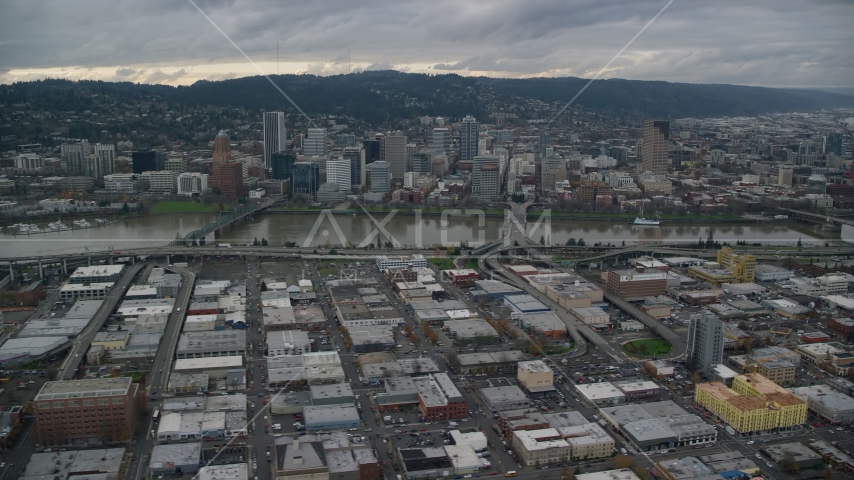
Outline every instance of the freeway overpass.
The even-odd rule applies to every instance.
[[[218,256],[250,255],[275,257],[291,255],[306,258],[370,260],[377,255],[433,254],[432,248],[414,249],[375,250],[363,249],[336,249],[337,254],[310,254],[308,248],[265,247],[245,246],[230,248],[220,248],[208,245],[194,246],[171,245],[173,246],[149,247],[116,251],[93,252],[60,255],[48,254],[36,256],[0,258],[0,264],[5,264],[11,271],[13,281],[15,277],[14,270],[22,266],[38,266],[40,271],[45,265],[60,265],[66,274],[68,263],[76,264],[106,261],[111,263],[122,258],[130,258],[132,264],[140,257],[153,256],[167,257],[169,263],[173,255],[183,258],[201,255]],[[485,254],[491,256],[530,250],[553,255],[580,256],[571,263],[582,264],[601,261],[618,256],[630,256],[640,254],[687,256],[706,258],[714,258],[717,251],[670,247],[658,245],[640,245],[629,247],[572,247],[557,245],[530,245],[503,246],[498,242],[494,242]],[[779,260],[781,255],[798,255],[814,257],[854,256],[854,248],[828,248],[800,250],[781,250],[777,247],[770,246],[766,248],[756,248],[745,250],[760,260]],[[588,257],[580,257],[592,250],[601,253]]]

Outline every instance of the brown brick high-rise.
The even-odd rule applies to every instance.
[[[239,163],[225,163],[219,166],[219,174],[220,176],[219,187],[221,195],[233,198],[239,198],[244,196],[243,187],[243,164]]]
[[[37,436],[42,446],[72,445],[97,445],[129,441],[133,434],[138,414],[137,394],[139,385],[133,382],[130,377],[58,381],[45,383],[33,401],[35,415]]]
[[[220,174],[219,170],[221,165],[231,161],[232,157],[230,146],[230,138],[222,129],[215,138],[214,143],[214,151],[212,155],[212,178],[208,181],[211,186],[220,185]]]
[[[606,288],[611,292],[619,295],[624,298],[636,298],[649,296],[664,295],[666,291],[666,283],[667,273],[654,269],[650,269],[645,272],[640,266],[637,270],[608,271]]]

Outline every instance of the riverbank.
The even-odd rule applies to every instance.
[[[396,210],[395,215],[406,216],[415,216],[418,209],[403,207],[399,208],[381,207],[367,207],[363,210],[359,208],[337,209],[329,209],[321,207],[291,207],[281,206],[260,212],[264,214],[306,215],[315,215],[323,211],[327,211],[336,216],[348,216],[373,214],[388,214]],[[755,224],[784,223],[779,221],[745,217],[738,215],[687,215],[665,214],[655,216],[665,224],[697,224],[716,223],[739,224]],[[635,220],[636,215],[627,214],[582,213],[551,211],[551,218],[563,220],[574,220],[600,222],[629,223]],[[505,210],[493,209],[484,210],[459,207],[461,213],[468,211],[473,216],[482,212],[486,217],[503,218],[505,214]],[[425,217],[441,217],[443,213],[451,209],[425,208],[420,210],[420,216]],[[536,221],[544,212],[540,210],[534,210],[527,213],[528,220]]]
[[[153,204],[150,208],[150,213],[155,215],[164,214],[189,213],[213,213],[230,210],[229,206],[221,203],[204,203],[191,201],[173,200],[165,200]]]

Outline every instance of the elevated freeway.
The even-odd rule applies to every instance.
[[[173,267],[167,268],[181,275],[182,279],[181,287],[175,301],[174,307],[167,320],[167,324],[159,347],[152,363],[151,370],[147,380],[149,390],[148,394],[153,398],[164,391],[168,386],[168,381],[171,370],[176,349],[183,323],[194,287],[196,279],[196,274],[188,269]]]
[[[337,254],[320,253],[316,254],[310,253],[308,248],[241,246],[226,248],[209,245],[194,246],[168,245],[164,246],[58,255],[47,253],[43,255],[20,257],[0,257],[0,264],[12,270],[12,280],[16,278],[13,270],[22,266],[62,264],[64,272],[68,264],[88,264],[104,261],[111,262],[128,257],[133,264],[138,258],[152,256],[166,257],[169,264],[172,256],[185,257],[222,255],[226,256],[243,255],[276,257],[290,255],[306,258],[331,259],[369,259],[377,255],[433,254],[432,248],[380,250],[358,249],[336,249]],[[583,264],[600,261],[615,257],[642,254],[715,258],[716,250],[680,248],[657,245],[639,245],[628,247],[575,247],[531,244],[504,246],[502,242],[497,241],[475,250],[477,255],[511,255],[518,252],[535,251],[547,254],[579,257],[568,261],[574,264]],[[849,247],[796,250],[770,246],[766,248],[753,248],[744,250],[760,260],[777,260],[782,256],[841,257],[854,255],[854,248]],[[584,258],[592,250],[600,253]]]
[[[137,264],[125,269],[124,273],[108,293],[100,307],[91,321],[73,341],[71,350],[60,368],[56,380],[68,380],[73,379],[89,347],[95,336],[102,328],[106,320],[114,310],[118,302],[124,295],[130,285],[142,270],[144,264]]]

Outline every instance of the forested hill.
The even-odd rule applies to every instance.
[[[669,119],[687,117],[699,117],[753,115],[772,112],[809,111],[824,108],[848,107],[854,105],[854,97],[817,90],[779,89],[723,84],[697,84],[612,79],[593,82],[576,101],[578,105],[607,112],[639,115],[644,117]],[[567,77],[560,78],[505,79],[477,78],[479,82],[493,87],[497,92],[527,98],[535,98],[549,102],[553,101],[568,102],[588,83],[587,79]]]
[[[517,108],[523,118],[535,118],[543,113],[528,107],[528,98],[548,102],[567,102],[588,82],[583,78],[500,79],[451,75],[410,74],[393,71],[373,71],[353,74],[324,77],[309,75],[277,75],[270,78],[308,114],[326,113],[349,116],[373,125],[420,115],[446,116],[456,118],[469,114],[486,117],[488,113],[506,107]],[[663,118],[751,115],[772,112],[801,111],[854,106],[854,97],[815,90],[778,89],[729,85],[711,85],[611,79],[595,81],[576,101],[577,105],[602,112],[645,118]],[[93,81],[44,80],[0,86],[0,103],[8,106],[26,103],[32,108],[67,111],[86,108],[80,101],[91,94],[105,95],[118,103],[134,103],[142,98],[193,105],[245,108],[250,111],[273,110],[296,112],[287,100],[263,77],[257,76],[215,82],[201,81],[189,86],[178,87]]]

